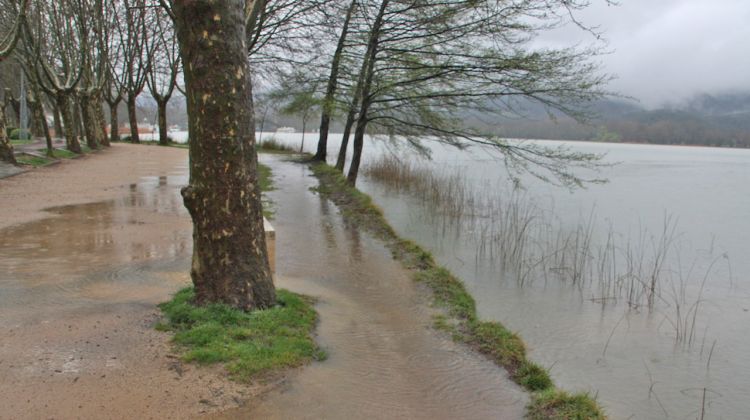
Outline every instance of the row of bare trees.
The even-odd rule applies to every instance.
[[[171,20],[165,9],[147,0],[1,0],[0,13],[3,23],[13,23],[11,30],[6,33],[4,59],[25,75],[28,82],[25,93],[31,109],[32,127],[40,127],[33,133],[46,137],[47,153],[53,155],[53,144],[47,125],[46,115],[53,114],[56,135],[64,137],[66,148],[75,153],[82,153],[81,143],[84,139],[88,147],[94,149],[118,140],[118,108],[121,103],[126,104],[131,140],[136,143],[140,141],[138,129],[137,106],[139,96],[147,89],[157,104],[158,114],[159,141],[164,144],[168,142],[166,116],[167,105],[176,87],[181,67],[178,47]],[[9,142],[4,148],[4,160],[13,161]],[[109,111],[109,122],[105,116],[105,103]],[[12,99],[14,86],[6,96]],[[107,124],[111,133],[107,137]]]
[[[346,124],[336,167],[344,171],[350,137],[353,133],[353,154],[348,172],[349,183],[355,184],[366,139],[377,135],[427,153],[423,141],[432,140],[462,148],[477,144],[497,153],[511,170],[525,170],[541,178],[569,185],[583,182],[569,168],[596,165],[596,157],[560,149],[548,150],[529,144],[513,144],[469,128],[456,116],[468,113],[518,114],[518,99],[534,101],[579,119],[583,104],[607,94],[603,87],[608,78],[598,74],[594,49],[553,49],[531,45],[538,32],[575,21],[574,13],[588,4],[583,0],[157,0],[0,0],[0,12],[8,30],[1,53],[16,60],[29,80],[30,92],[42,114],[50,109],[70,151],[81,152],[80,137],[93,149],[117,139],[117,105],[126,104],[133,142],[139,142],[136,112],[138,99],[146,87],[157,104],[161,143],[167,143],[166,107],[175,90],[184,91],[188,108],[191,176],[182,196],[194,222],[193,278],[198,302],[222,302],[245,309],[270,307],[275,301],[265,249],[256,170],[253,88],[279,97],[287,109],[307,112],[314,103],[322,109],[316,160],[326,160],[331,121],[338,118]],[[111,137],[105,136],[104,102],[110,110]],[[178,86],[183,69],[185,88]]]

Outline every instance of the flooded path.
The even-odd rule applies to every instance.
[[[273,166],[278,190],[271,194],[277,211],[277,286],[317,297],[320,316],[318,338],[330,358],[299,370],[268,394],[268,386],[247,386],[228,382],[221,370],[181,364],[168,345],[168,335],[153,330],[160,311],[154,306],[188,283],[191,249],[191,224],[178,192],[187,180],[186,151],[178,149],[120,145],[92,157],[21,175],[0,182],[0,210],[6,214],[0,226],[0,418],[187,418],[208,413],[224,418],[433,418],[521,418],[528,398],[501,369],[430,329],[432,310],[425,296],[380,243],[345,223],[334,206],[308,190],[318,184],[305,166],[281,161],[278,157],[262,156]]]
[[[508,379],[505,371],[431,330],[431,313],[426,298],[380,243],[344,222],[334,205],[308,191],[318,183],[303,165],[284,162],[275,157],[263,156],[263,160],[271,162],[278,190],[269,194],[277,207],[275,226],[277,233],[277,286],[317,297],[321,321],[317,339],[330,356],[327,361],[306,367],[278,391],[273,391],[256,406],[225,413],[221,418],[327,418],[331,419],[382,418],[446,419],[451,418],[522,418],[527,398],[525,394]]]
[[[153,329],[160,314],[155,305],[168,299],[177,289],[189,284],[189,261],[191,253],[191,222],[181,203],[179,188],[187,181],[186,150],[119,145],[95,155],[0,181],[0,207],[4,211],[0,233],[0,419],[77,418],[184,418],[237,405],[258,390],[229,382],[219,369],[200,369],[180,363],[168,343],[169,336]],[[61,206],[48,208],[52,203],[82,203]]]

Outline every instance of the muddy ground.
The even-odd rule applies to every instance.
[[[181,363],[168,344],[169,336],[152,328],[159,318],[158,303],[167,300],[174,291],[189,283],[190,221],[179,200],[179,185],[185,182],[187,150],[118,144],[99,153],[0,180],[0,357],[0,418],[183,418],[240,406],[263,388],[230,383],[220,369],[199,368]]]

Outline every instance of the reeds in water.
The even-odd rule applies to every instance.
[[[642,228],[633,235],[619,235],[612,226],[599,226],[594,210],[574,225],[565,224],[550,210],[542,206],[520,188],[502,188],[482,181],[472,182],[462,170],[455,168],[437,172],[425,164],[385,155],[364,167],[364,174],[389,189],[408,194],[420,201],[429,216],[455,229],[465,241],[474,246],[477,264],[489,264],[499,267],[506,277],[513,276],[521,287],[538,280],[550,281],[554,279],[577,288],[581,293],[589,295],[591,300],[604,305],[624,302],[632,309],[664,310],[667,322],[673,327],[676,341],[691,344],[695,341],[696,320],[702,301],[702,292],[713,264],[698,282],[690,270],[684,271],[677,243],[677,219],[665,214],[660,230],[654,234]],[[691,299],[684,290],[697,283],[697,296]]]

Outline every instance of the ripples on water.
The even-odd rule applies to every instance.
[[[148,296],[154,286],[161,289],[155,296],[164,296],[174,288],[175,282],[185,282],[185,275],[175,277],[174,273],[185,273],[192,245],[189,218],[182,205],[179,189],[187,180],[184,167],[168,175],[142,178],[138,183],[129,186],[123,198],[103,202],[48,208],[51,217],[4,229],[0,238],[0,313],[0,322],[6,324],[29,322],[47,317],[53,317],[61,310],[72,311],[101,304],[133,302]]]

